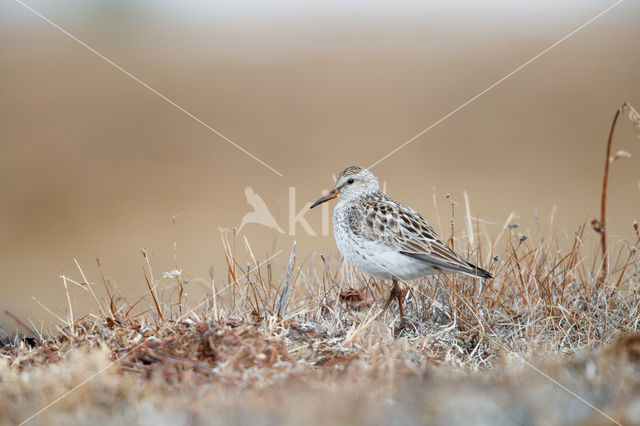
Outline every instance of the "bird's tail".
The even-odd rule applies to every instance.
[[[468,263],[468,264],[470,268],[469,270],[465,270],[464,273],[471,276],[486,279],[492,279],[493,275],[487,271],[477,266],[470,263]]]

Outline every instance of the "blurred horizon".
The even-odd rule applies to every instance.
[[[0,308],[37,324],[50,324],[53,318],[29,298],[33,295],[59,313],[67,309],[60,271],[79,281],[75,257],[103,295],[94,260],[99,253],[105,273],[127,294],[144,293],[142,246],[152,253],[156,278],[173,267],[171,216],[176,214],[177,262],[189,279],[206,278],[213,264],[218,278],[225,278],[224,257],[218,229],[236,227],[250,209],[243,190],[249,185],[259,194],[286,233],[290,187],[295,187],[295,214],[331,186],[338,171],[352,164],[369,166],[615,2],[505,2],[402,3],[392,6],[376,3],[223,2],[101,2],[74,1],[32,1],[24,2],[281,173],[280,177],[13,1],[0,4],[0,132],[2,136],[0,236],[4,295]],[[639,55],[640,4],[624,2],[372,169],[392,197],[415,208],[437,228],[432,195],[435,191],[442,238],[449,237],[447,192],[455,199],[458,233],[464,228],[463,190],[469,194],[472,215],[500,225],[514,211],[523,233],[535,228],[535,210],[544,222],[556,205],[554,225],[570,234],[586,220],[598,216],[605,144],[615,110],[625,101],[640,107]],[[633,238],[632,222],[640,213],[637,136],[626,118],[617,126],[613,150],[628,150],[634,157],[615,162],[610,174],[608,214],[611,238]],[[273,279],[281,279],[294,238],[299,264],[312,252],[338,253],[332,236],[309,236],[299,224],[294,237],[250,223],[237,238],[239,251],[246,236],[259,260],[281,249]],[[81,289],[71,288],[79,315],[96,309]],[[303,216],[317,233],[322,227],[322,213],[314,209]],[[8,334],[18,326],[4,314],[0,325]],[[487,233],[496,235],[500,227],[486,224]]]

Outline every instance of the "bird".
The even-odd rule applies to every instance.
[[[441,239],[431,225],[415,210],[399,202],[382,192],[377,178],[368,170],[359,166],[350,166],[341,171],[336,180],[334,188],[310,205],[311,209],[332,199],[337,199],[333,214],[333,233],[339,250],[345,259],[362,271],[376,278],[392,281],[392,287],[382,312],[386,311],[394,298],[398,301],[401,323],[399,330],[405,327],[405,322],[402,303],[403,294],[398,282],[417,279],[424,276],[441,273],[457,273],[478,278],[489,279],[493,278],[492,274],[470,262],[458,254]]]
[[[249,212],[242,217],[241,223],[238,229],[238,233],[247,223],[257,223],[276,230],[281,233],[285,233],[278,224],[273,216],[270,212],[265,202],[250,186],[245,188],[245,197],[248,204],[253,207],[254,211]]]

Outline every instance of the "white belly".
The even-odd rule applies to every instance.
[[[364,272],[380,279],[389,280],[395,278],[402,280],[412,280],[420,277],[439,272],[426,263],[402,254],[396,249],[385,244],[381,244],[354,234],[349,228],[347,223],[334,213],[334,235],[338,248],[345,259]]]

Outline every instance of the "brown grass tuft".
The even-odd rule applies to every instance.
[[[38,334],[38,338],[3,339],[0,350],[0,423],[87,423],[226,424],[263,423],[310,424],[338,423],[373,424],[430,422],[464,424],[472,417],[482,424],[635,422],[640,418],[640,398],[635,391],[640,385],[640,269],[638,225],[631,240],[607,241],[605,204],[614,120],[607,147],[601,218],[592,223],[598,234],[587,232],[588,222],[567,231],[553,226],[553,213],[545,231],[539,222],[536,231],[524,230],[510,216],[498,227],[471,220],[467,195],[465,228],[456,231],[453,219],[455,204],[451,197],[451,244],[496,277],[486,282],[458,275],[440,275],[405,284],[405,315],[408,326],[395,336],[396,307],[381,315],[380,309],[390,285],[363,275],[336,257],[313,254],[299,263],[294,243],[287,260],[281,251],[257,259],[246,238],[247,260],[237,255],[235,230],[221,232],[226,255],[226,277],[185,280],[178,268],[174,220],[174,270],[156,281],[148,252],[143,250],[144,295],[128,300],[106,282],[100,261],[96,260],[105,293],[100,297],[78,263],[80,282],[62,274],[68,303],[66,319],[40,304],[58,319],[57,332],[45,333],[12,316],[19,325]],[[97,314],[75,319],[71,294],[77,287],[90,293],[97,306]],[[616,113],[627,112],[638,127],[640,118],[627,103]],[[202,294],[187,289],[202,285]]]

